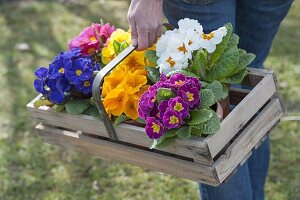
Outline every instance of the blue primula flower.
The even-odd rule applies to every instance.
[[[92,85],[94,78],[90,78],[92,79],[86,80],[77,85],[75,85],[75,89],[78,91],[80,91],[84,94],[86,94],[84,95],[88,94],[92,92]]]
[[[35,76],[38,78],[34,80],[34,86],[37,92],[38,91],[39,93],[46,94],[49,92],[46,89],[46,83],[45,83],[48,73],[48,69],[44,67],[42,67],[38,68],[35,72]]]
[[[89,58],[79,58],[74,61],[73,61],[72,65],[68,65],[66,69],[66,75],[67,79],[73,84],[76,85],[83,84],[81,83],[92,78],[93,77],[94,65],[93,61]]]

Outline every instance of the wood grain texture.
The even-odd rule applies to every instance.
[[[238,132],[258,111],[276,92],[276,87],[273,78],[272,74],[267,74],[256,86],[229,114],[221,123],[221,129],[216,133],[205,138],[205,140],[207,143],[212,157],[215,157],[220,151]]]
[[[195,163],[163,155],[157,153],[136,148],[104,140],[92,138],[82,134],[74,132],[62,130],[57,128],[40,125],[35,126],[38,133],[46,142],[59,145],[79,151],[85,152],[97,156],[116,160],[136,165],[144,168],[169,174],[185,178],[196,181],[200,181],[212,185],[218,185],[219,183],[216,177],[215,170],[211,167],[195,164]]]
[[[283,113],[279,99],[273,99],[262,111],[245,129],[234,141],[228,148],[224,154],[224,155],[220,156],[218,160],[213,165],[216,169],[220,182],[223,182],[226,178],[232,171],[234,169],[240,164],[249,153],[266,134],[274,125],[279,120]]]

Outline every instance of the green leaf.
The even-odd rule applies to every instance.
[[[200,131],[198,131],[200,130],[193,127],[191,127],[191,135],[198,136],[202,136],[202,132]]]
[[[157,147],[157,144],[159,148],[162,148],[166,146],[172,142],[173,142],[173,139],[170,138],[172,138],[176,139],[176,130],[178,129],[172,129],[170,130],[169,130],[165,133],[162,135],[162,137],[157,140],[154,140],[152,146],[151,145],[150,149],[153,149]]]
[[[159,103],[164,100],[168,100],[173,97],[175,97],[175,96],[174,92],[170,89],[166,88],[159,88],[157,92],[156,99],[158,103]]]
[[[66,110],[67,113],[72,114],[80,114],[84,112],[89,106],[90,104],[89,105],[89,100],[73,100],[66,102],[65,106]]]
[[[202,49],[200,50],[198,50],[194,58],[194,62],[191,68],[192,72],[198,75],[202,81],[204,79],[206,75],[207,61],[207,56]]]
[[[170,137],[166,138],[164,140],[160,141],[159,140],[156,146],[156,148],[164,148],[168,146],[172,143],[176,141],[176,137]]]
[[[213,105],[214,103],[215,105],[214,96],[214,95],[212,91],[208,89],[202,89],[200,93],[201,93],[201,107],[209,107]]]
[[[140,118],[137,118],[135,121],[141,124],[145,124],[145,120]]]
[[[239,53],[238,48],[231,48],[223,54],[221,58],[218,61],[212,68],[206,78],[209,82],[213,81],[214,80],[219,80],[228,76],[230,76],[234,74],[238,66],[239,58]]]
[[[114,124],[115,126],[125,121],[131,119],[129,118],[125,115],[121,115],[119,116],[115,119]]]
[[[247,71],[245,67],[244,69],[233,75],[222,79],[220,81],[224,83],[233,84],[240,84],[243,80],[246,75],[247,75]]]
[[[204,123],[202,123],[196,126],[192,126],[197,129],[202,133],[205,134],[213,134],[217,132],[218,130],[219,132],[220,126],[220,120],[215,112],[213,112],[213,117],[212,115],[211,119]]]
[[[90,116],[91,116],[98,119],[102,121],[103,120],[103,116],[102,113],[100,114],[96,106],[94,105],[90,105],[88,109],[87,109],[82,113]]]
[[[65,109],[65,105],[63,104],[57,104],[59,105],[55,105],[54,107],[56,111],[57,112],[61,112]]]
[[[227,50],[231,48],[233,48],[237,47],[237,46],[239,42],[239,36],[238,35],[233,33],[230,38],[227,46]]]
[[[192,111],[191,112],[191,119],[188,123],[188,124],[194,126],[192,125],[197,125],[201,123],[203,123],[209,120],[213,115],[213,111],[210,109],[204,108],[200,108],[200,109]]]
[[[36,101],[35,101],[33,105],[34,105],[35,108],[38,108],[42,106],[52,106],[53,104],[53,103],[46,99],[40,99]]]
[[[249,53],[248,53],[244,50],[243,49],[239,49],[239,66],[243,68],[248,66],[248,65],[252,63],[252,62],[255,58],[256,57],[255,54]]]
[[[171,24],[167,23],[164,23],[163,26],[164,26],[166,30],[174,30],[174,28]]]
[[[184,127],[179,127],[181,128],[177,129],[176,134],[179,138],[183,139],[187,139],[187,138],[191,137],[191,127],[189,126],[182,126]]]
[[[213,92],[214,96],[214,101],[216,102],[221,100],[222,99],[226,98],[228,95],[228,90],[224,90],[223,85],[222,86],[221,82],[217,81],[213,81],[213,82],[209,84],[206,88],[207,89],[211,90]]]
[[[121,43],[120,48],[120,52],[121,52],[129,46],[129,44],[125,41]]]
[[[157,68],[152,67],[148,66],[146,66],[147,73],[147,77],[149,78],[152,83],[153,84],[154,84],[159,81],[160,77],[159,69]]]
[[[227,48],[229,41],[232,35],[233,28],[231,24],[229,23],[227,24],[225,24],[226,30],[227,28],[227,33],[223,38],[221,43],[216,46],[216,50],[212,53],[209,60],[210,66],[213,66],[219,59],[224,53]]]
[[[114,50],[116,55],[118,55],[121,51],[121,43],[115,40],[114,39],[113,44]]]
[[[146,58],[152,63],[156,65],[157,65],[158,56],[156,55],[156,51],[154,50],[146,50],[145,55]]]

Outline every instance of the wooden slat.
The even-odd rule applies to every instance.
[[[280,103],[278,99],[273,99],[262,111],[247,127],[228,148],[224,154],[224,155],[220,156],[218,160],[213,165],[216,169],[220,182],[224,181],[228,175],[232,172],[232,170],[236,168],[238,164],[242,162],[243,160],[248,154],[255,146],[264,136],[275,123],[279,120],[283,113]]]
[[[51,143],[56,144],[69,148],[102,157],[116,160],[136,165],[145,168],[185,178],[196,181],[200,181],[212,185],[218,185],[219,183],[216,178],[215,170],[211,167],[195,164],[195,163],[148,151],[104,140],[92,138],[82,134],[74,132],[61,130],[54,127],[49,127],[39,124],[36,129],[39,135],[41,135],[44,140]]]
[[[210,150],[211,157],[215,157],[221,150],[236,134],[254,115],[276,92],[276,87],[273,78],[272,74],[267,74],[259,83],[243,100],[243,101],[238,104],[221,123],[221,128],[218,132],[213,135],[208,136],[204,141],[206,141]]]

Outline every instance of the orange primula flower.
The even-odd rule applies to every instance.
[[[133,72],[128,72],[126,75],[126,85],[128,86],[129,92],[130,94],[134,94],[138,92],[142,86],[146,84],[147,82],[147,77],[143,75],[138,74],[138,72],[132,73]]]
[[[134,120],[136,120],[138,117],[138,101],[139,100],[135,99],[132,95],[127,102],[125,106],[125,108],[124,112],[126,115],[128,117]]]
[[[121,84],[120,85],[108,93],[106,97],[104,98],[103,103],[103,104],[105,107],[109,112],[110,113],[115,116],[119,116],[124,112],[125,106],[129,98],[128,90],[126,86],[127,85]]]
[[[114,69],[111,74],[104,78],[104,80],[102,92],[102,96],[104,96],[104,97],[111,91],[117,87],[118,85],[126,82],[126,78],[125,73],[122,69],[118,68]]]

